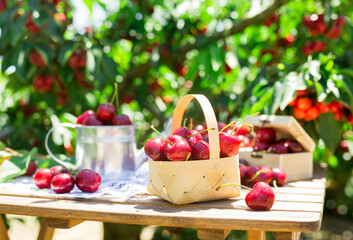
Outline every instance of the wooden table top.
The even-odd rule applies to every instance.
[[[12,192],[0,186],[0,213],[25,215],[68,220],[95,221],[130,224],[153,225],[192,228],[220,229],[251,230],[285,232],[309,232],[319,230],[321,225],[326,182],[324,169],[315,167],[313,179],[293,182],[275,190],[275,203],[270,211],[253,211],[248,209],[244,200],[247,190],[242,190],[241,196],[232,199],[189,204],[177,206],[156,197],[145,194],[136,195],[129,198],[118,198],[107,195],[103,197],[86,200],[72,197],[63,198],[60,194],[47,198]]]

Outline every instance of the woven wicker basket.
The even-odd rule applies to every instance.
[[[148,160],[149,168],[149,175],[148,190],[150,194],[160,197],[174,204],[185,204],[189,203],[230,198],[240,196],[240,186],[232,186],[216,189],[219,186],[226,183],[235,183],[240,184],[240,177],[238,164],[238,155],[232,157],[220,158],[220,152],[218,131],[217,122],[214,112],[210,103],[206,97],[202,95],[196,94],[194,95],[188,95],[181,99],[177,105],[173,115],[171,130],[172,134],[181,124],[183,115],[189,102],[194,98],[199,102],[202,108],[205,118],[208,127],[216,129],[208,132],[209,136],[210,156],[209,160],[172,161],[158,161]]]

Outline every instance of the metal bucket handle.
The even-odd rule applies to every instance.
[[[59,159],[60,158],[55,157],[51,150],[50,149],[48,143],[49,137],[52,132],[56,129],[61,127],[74,128],[75,130],[76,126],[77,125],[70,123],[61,123],[61,124],[54,126],[50,129],[46,135],[45,140],[45,147],[47,151],[51,158],[60,164],[67,168],[71,168],[73,167],[72,164],[66,162]]]

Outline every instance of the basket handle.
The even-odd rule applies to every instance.
[[[219,140],[218,127],[216,117],[211,104],[207,98],[203,95],[199,94],[191,94],[183,97],[178,103],[174,111],[172,120],[171,131],[171,135],[178,128],[181,126],[183,116],[189,102],[194,98],[199,102],[203,111],[205,117],[206,123],[208,128],[214,128],[214,130],[208,130],[209,137],[210,159],[216,159],[220,158],[220,149]]]

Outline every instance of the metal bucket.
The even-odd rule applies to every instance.
[[[51,132],[58,127],[64,127],[75,128],[76,132],[76,146],[75,150],[76,166],[79,169],[90,169],[97,172],[104,178],[115,179],[129,178],[141,163],[142,157],[136,158],[136,140],[135,125],[114,126],[88,126],[63,123],[57,126],[54,126],[47,134],[45,141],[46,148],[50,156],[60,164],[65,165],[65,163],[53,155],[48,146],[48,139]]]

